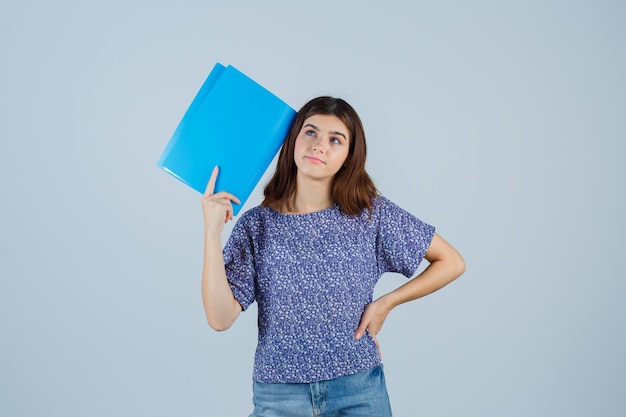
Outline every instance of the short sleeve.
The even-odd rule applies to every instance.
[[[379,217],[378,230],[378,242],[377,246],[380,272],[395,272],[400,273],[407,277],[412,277],[417,270],[427,251],[432,241],[435,231],[434,227],[422,221],[410,213],[404,210],[384,197],[380,197],[377,208]]]
[[[255,279],[256,273],[253,253],[254,243],[252,234],[246,224],[244,216],[237,221],[223,250],[223,254],[226,274],[228,281],[234,296],[241,305],[244,311],[255,301]]]

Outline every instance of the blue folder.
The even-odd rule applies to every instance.
[[[238,197],[242,204],[233,204],[234,214],[237,214],[256,186],[282,144],[295,115],[296,111],[272,93],[230,65],[226,67],[217,62],[186,112],[157,163],[159,167],[200,193],[204,193],[213,168],[217,165],[220,169],[215,191],[227,191]]]

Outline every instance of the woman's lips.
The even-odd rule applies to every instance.
[[[325,162],[320,159],[315,157],[309,156],[308,156],[305,158],[311,162],[311,163],[320,164],[324,163]]]

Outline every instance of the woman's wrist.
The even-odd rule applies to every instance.
[[[384,309],[388,312],[389,312],[399,304],[395,301],[397,297],[394,297],[394,292],[392,292],[384,295],[379,298],[378,301]]]

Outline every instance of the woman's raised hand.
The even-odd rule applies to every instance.
[[[219,170],[217,165],[213,170],[202,199],[202,204],[205,227],[206,232],[214,232],[221,233],[226,222],[233,219],[233,210],[232,203],[240,204],[239,198],[225,191],[214,193],[215,185]]]

